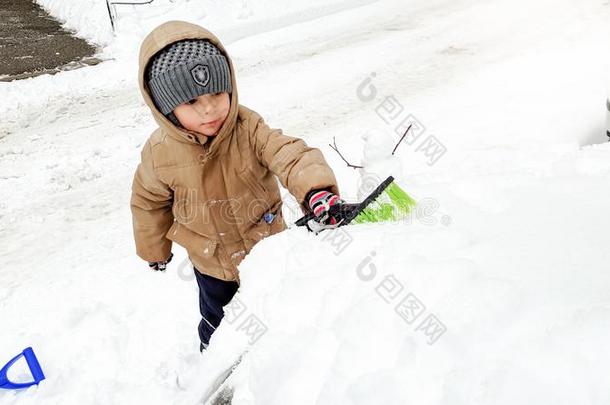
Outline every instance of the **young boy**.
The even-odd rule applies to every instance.
[[[234,68],[230,57],[217,37],[202,27],[184,22],[172,21],[160,25],[146,37],[140,48],[139,84],[143,97],[159,127],[152,133],[141,152],[141,161],[134,176],[131,201],[136,252],[154,270],[164,270],[172,257],[172,240],[186,248],[198,282],[201,319],[199,326],[200,351],[207,347],[211,334],[220,323],[225,305],[229,303],[239,285],[238,265],[258,241],[287,228],[282,216],[282,203],[276,177],[298,201],[303,212],[313,211],[318,221],[325,224],[333,224],[337,221],[328,214],[329,207],[341,200],[335,176],[318,149],[309,147],[300,139],[284,135],[281,130],[269,128],[259,114],[239,104]]]

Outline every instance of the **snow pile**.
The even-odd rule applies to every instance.
[[[109,0],[110,14],[105,1],[81,0],[35,0],[42,6],[55,16],[65,23],[66,28],[73,30],[80,36],[104,47],[106,55],[113,58],[128,56],[128,52],[137,47],[145,35],[157,25],[170,20],[183,20],[203,25],[230,42],[245,36],[276,29],[325,16],[336,12],[374,2],[372,0],[357,0],[353,1],[337,0],[328,1],[316,0],[305,2],[293,0],[279,2],[275,0],[233,0],[220,2],[209,0],[156,0],[152,2],[134,0],[127,4],[117,1]],[[114,35],[110,16],[111,12],[114,18]]]
[[[95,44],[104,46],[109,44],[113,39],[112,31],[106,5],[106,1],[92,0],[69,1],[63,0],[36,0],[36,2],[49,12],[53,16],[64,23],[64,27],[74,32],[79,36]]]
[[[413,224],[357,226],[339,230],[317,238],[294,230],[273,238],[250,255],[242,267],[243,285],[239,298],[247,311],[233,323],[224,323],[215,339],[220,342],[237,330],[250,312],[260,318],[267,329],[250,349],[249,377],[242,387],[236,386],[235,399],[244,391],[261,403],[402,403],[447,404],[481,402],[503,404],[526,403],[606,403],[610,398],[606,388],[610,380],[604,370],[610,351],[603,342],[610,332],[607,290],[610,277],[604,269],[610,254],[604,247],[603,230],[610,226],[610,218],[598,214],[610,200],[610,191],[596,191],[610,174],[609,147],[604,148],[606,163],[592,178],[584,174],[545,178],[521,178],[496,190],[505,195],[507,207],[498,213],[483,213],[449,191],[443,197],[442,206],[452,212],[452,225],[443,226],[440,212],[425,219],[436,219],[436,225],[426,225],[423,217],[413,219]],[[577,215],[565,215],[567,210],[588,200],[574,204],[574,191],[580,195],[595,193],[600,200],[588,202]],[[571,255],[557,255],[557,246],[570,246]],[[588,157],[571,157],[566,162],[588,162]],[[286,253],[270,261],[272,252]]]
[[[9,359],[29,344],[35,349],[48,380],[23,392],[0,391],[1,404],[159,403],[197,404],[217,377],[245,350],[240,366],[230,378],[234,404],[326,403],[363,404],[414,402],[420,404],[608,403],[610,311],[607,236],[610,225],[610,145],[602,143],[606,81],[610,55],[599,52],[608,33],[609,6],[594,1],[484,2],[463,1],[297,2],[234,2],[156,1],[149,6],[122,7],[116,37],[106,40],[109,30],[103,8],[85,1],[40,1],[78,31],[106,44],[101,52],[112,60],[93,67],[0,85],[0,186],[7,196],[0,203],[0,315],[5,333],[0,334],[0,359]],[[156,23],[174,18],[189,19],[218,32],[236,61],[241,102],[261,113],[269,123],[322,149],[337,175],[344,199],[354,201],[370,176],[384,177],[390,170],[402,187],[420,203],[413,216],[399,223],[351,226],[315,236],[294,227],[259,244],[241,265],[242,286],[206,353],[199,356],[196,326],[199,321],[196,282],[184,250],[178,247],[167,273],[152,273],[134,253],[128,202],[132,177],[142,146],[155,124],[137,92],[135,59],[140,40]],[[348,167],[328,145],[335,136],[340,151],[351,163],[365,165],[363,173]],[[300,213],[284,189],[286,218],[294,221]],[[392,157],[391,150],[411,121],[417,124]]]

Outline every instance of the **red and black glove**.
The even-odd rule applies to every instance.
[[[155,271],[165,271],[168,263],[171,262],[171,261],[173,257],[173,253],[170,253],[170,255],[168,259],[164,261],[156,262],[150,262],[148,263],[150,268]]]
[[[332,206],[344,202],[339,196],[326,190],[314,190],[308,193],[306,200],[310,209],[314,214],[318,223],[329,225],[335,225],[340,219],[331,216],[329,211]]]

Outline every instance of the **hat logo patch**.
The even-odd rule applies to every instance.
[[[209,82],[210,78],[209,68],[207,65],[203,65],[199,64],[191,69],[191,74],[195,82],[202,86],[206,86]]]

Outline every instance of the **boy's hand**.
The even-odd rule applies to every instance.
[[[329,211],[331,206],[345,202],[337,195],[325,190],[314,190],[307,195],[309,196],[308,203],[309,207],[316,217],[316,221],[323,224],[332,225],[336,225],[339,219],[330,216]]]
[[[172,261],[173,256],[173,252],[172,254],[171,252],[169,257],[166,261],[156,262],[149,262],[149,266],[152,270],[157,271],[165,271],[166,269],[167,264]]]

